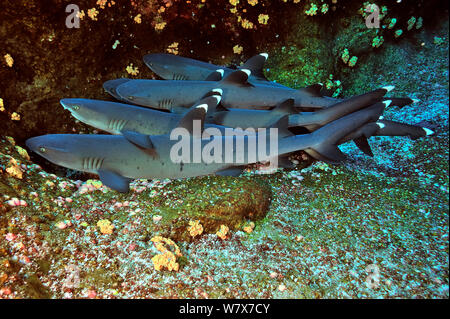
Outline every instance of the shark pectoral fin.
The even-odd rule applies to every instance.
[[[321,93],[320,92],[322,89],[323,85],[322,83],[318,83],[299,89],[299,90],[308,94],[312,96],[318,97],[322,97]]]
[[[121,131],[122,135],[130,142],[140,148],[147,149],[154,149],[154,146],[149,136],[147,135],[132,131]]]
[[[298,112],[294,104],[294,99],[290,98],[289,98],[277,104],[276,107],[271,111],[274,112],[284,114],[297,114]]]
[[[284,137],[293,136],[294,134],[288,130],[289,121],[289,117],[290,116],[286,115],[282,117],[269,127],[269,129],[274,128],[276,128],[278,131],[278,136],[280,137]]]
[[[98,173],[99,177],[103,184],[115,190],[120,192],[125,193],[129,191],[129,185],[131,181],[131,179],[124,177],[123,176],[111,171],[107,170],[99,170]]]
[[[215,174],[221,176],[227,176],[238,177],[243,172],[243,168],[236,167],[232,167],[230,168],[224,169],[216,172]]]
[[[240,68],[241,69],[247,69],[251,71],[252,75],[267,80],[264,75],[263,70],[264,65],[268,57],[268,53],[263,53],[256,55],[247,60]]]
[[[251,73],[251,71],[246,69],[240,69],[231,73],[222,79],[221,82],[237,85],[244,86],[254,86],[248,82],[248,79]]]
[[[368,142],[367,138],[365,136],[361,136],[353,140],[357,147],[365,154],[371,157],[375,156],[374,155]]]
[[[211,73],[206,77],[205,81],[221,81],[223,77],[224,71],[223,69],[219,69],[217,70],[216,70]]]
[[[313,158],[324,161],[329,163],[336,164],[346,160],[346,156],[345,155],[336,145],[328,144],[321,144],[312,148],[305,149],[305,152],[312,156]]]

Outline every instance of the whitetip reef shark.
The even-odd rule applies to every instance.
[[[101,181],[107,186],[120,192],[128,192],[130,180],[142,178],[148,179],[159,178],[185,178],[211,174],[226,175],[235,175],[241,172],[242,166],[271,158],[258,158],[252,153],[263,154],[268,154],[266,142],[262,150],[257,143],[257,149],[251,149],[247,146],[251,140],[249,136],[210,136],[206,139],[194,132],[194,120],[200,120],[202,129],[207,111],[207,105],[201,104],[190,111],[190,116],[187,121],[181,121],[179,128],[183,128],[186,132],[185,138],[189,139],[190,145],[198,145],[202,154],[206,149],[210,152],[211,143],[218,145],[222,150],[219,161],[207,162],[203,160],[199,163],[182,161],[178,162],[172,160],[172,149],[179,141],[170,138],[169,134],[161,135],[146,135],[130,131],[122,131],[123,135],[103,135],[51,134],[30,138],[25,142],[28,148],[55,164],[76,170],[98,174]],[[370,125],[377,121],[384,110],[385,103],[378,103],[372,106],[345,116],[326,125],[309,134],[279,137],[276,155],[271,151],[269,156],[283,156],[299,150],[303,150],[320,158],[332,162],[339,162],[345,159],[345,155],[341,152],[337,146],[346,136],[365,127],[369,128],[361,131],[370,134]],[[243,162],[237,163],[231,163],[226,160],[231,154],[224,151],[224,146],[231,143],[232,147],[232,158],[243,158]],[[244,145],[243,150],[236,147],[237,144]],[[287,128],[287,122],[285,127],[278,127],[280,131]],[[245,154],[238,154],[241,150]]]
[[[161,78],[167,80],[176,80],[219,81],[225,76],[235,71],[234,69],[176,55],[164,53],[152,53],[144,56],[143,60],[148,67]],[[240,69],[247,69],[251,72],[248,82],[263,85],[275,86],[289,89],[289,88],[276,82],[268,80],[265,76],[263,71],[264,65],[268,57],[268,53],[261,53],[254,56],[237,68]],[[320,94],[323,85],[320,83],[310,85],[302,90],[329,100],[338,103],[340,99],[324,96]],[[391,98],[385,98],[391,100],[391,105],[402,107],[418,101],[410,98]],[[115,94],[114,90],[109,90],[112,85],[117,86],[119,82],[114,83],[113,81],[104,89],[120,100],[122,98]]]
[[[268,86],[255,83],[255,84],[248,82],[250,71],[246,69],[242,69],[232,72],[219,81],[194,81],[172,80],[129,80],[124,83],[117,86],[115,91],[122,101],[143,106],[161,109],[171,110],[174,106],[187,108],[204,96],[208,92],[215,88],[219,88],[223,91],[221,104],[227,108],[260,109],[269,109],[281,102],[289,98],[294,99],[294,106],[306,110],[313,110],[328,107],[336,103],[335,99],[324,98],[314,89],[309,88],[296,90],[285,87]]]
[[[288,114],[288,127],[304,127],[310,132],[336,119],[380,101],[384,95],[394,87],[387,86],[371,92],[342,101],[329,108],[313,112],[299,113],[293,105],[293,100],[289,99],[280,103],[273,110],[255,110],[233,109],[216,109],[221,99],[222,90],[217,88],[208,93],[206,97],[194,104],[193,108],[201,104],[208,104],[208,113],[206,119],[205,128],[215,127],[223,134],[225,127],[248,129],[269,128]],[[167,134],[177,125],[184,116],[179,113],[172,113],[121,103],[89,99],[67,98],[60,101],[61,105],[70,112],[77,119],[84,123],[112,134],[120,134],[124,130],[135,131],[142,134],[154,135]],[[427,135],[427,131],[418,126],[404,124],[385,120],[382,128],[379,127],[373,135],[391,136],[408,135],[413,139]]]

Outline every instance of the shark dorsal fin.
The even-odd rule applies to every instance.
[[[294,105],[294,99],[290,98],[289,98],[277,104],[276,107],[271,111],[274,112],[284,114],[297,114],[298,112]]]
[[[183,128],[187,130],[190,135],[196,136],[202,133],[204,126],[205,118],[207,113],[211,111],[214,112],[214,111],[221,99],[221,95],[212,95],[202,99],[195,104],[189,111],[185,113],[176,126],[176,128]],[[194,121],[200,121],[200,130],[198,131],[194,130]]]
[[[260,78],[266,79],[263,72],[263,68],[266,61],[268,57],[268,53],[263,53],[256,55],[247,60],[240,68],[241,69],[247,69],[251,71],[252,75],[253,75]]]
[[[301,91],[307,93],[312,96],[320,97],[322,96],[320,93],[321,89],[322,89],[323,85],[322,83],[318,83],[316,84],[315,84],[308,86],[304,88],[298,89]]]
[[[277,128],[278,130],[278,136],[280,137],[284,137],[293,136],[294,134],[288,130],[289,121],[289,117],[290,116],[286,115],[282,117],[270,126],[269,128]]]
[[[143,134],[133,131],[126,130],[121,132],[122,134],[128,141],[142,149],[152,149],[155,147],[154,146],[149,136],[144,134]]]
[[[209,74],[205,80],[206,81],[221,81],[223,77],[224,73],[224,70],[222,69],[218,69]]]
[[[203,97],[204,98],[212,96],[222,96],[223,92],[223,90],[219,88],[214,88],[216,89],[212,89],[212,90],[207,92]]]
[[[251,71],[246,69],[240,69],[235,71],[234,71],[226,76],[221,80],[221,82],[238,85],[243,86],[254,86],[248,82],[248,79],[251,73]]]

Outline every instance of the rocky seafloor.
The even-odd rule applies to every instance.
[[[340,71],[346,95],[358,94],[388,84],[396,85],[395,95],[406,95],[420,99],[420,103],[402,108],[392,107],[386,111],[386,118],[413,124],[426,121],[435,126],[436,135],[413,141],[405,137],[375,137],[370,140],[374,158],[365,157],[350,143],[341,147],[349,156],[348,162],[338,167],[308,160],[292,170],[282,170],[270,175],[256,174],[253,167],[240,177],[204,177],[185,180],[138,180],[133,183],[129,194],[119,194],[104,186],[92,176],[68,176],[47,165],[44,170],[23,148],[24,128],[12,130],[22,122],[10,124],[0,139],[0,298],[448,298],[449,207],[448,149],[449,84],[448,71],[448,18],[438,27],[421,30],[406,40],[384,44],[383,49],[366,57],[356,69]],[[295,87],[291,62],[305,52],[287,39],[286,46],[269,49],[267,77]],[[322,65],[309,64],[318,70]]]

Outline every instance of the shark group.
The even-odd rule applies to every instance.
[[[386,107],[393,105],[401,107],[418,101],[407,97],[393,98],[384,96],[395,87],[385,86],[373,91],[346,99],[337,99],[321,95],[321,83],[297,90],[266,80],[263,69],[268,54],[262,53],[251,58],[241,66],[235,69],[168,54],[149,54],[144,57],[144,63],[163,80],[129,79],[122,78],[106,81],[103,88],[119,102],[74,98],[65,98],[60,101],[61,105],[80,121],[110,134],[51,134],[30,138],[25,142],[28,148],[55,164],[76,170],[98,174],[103,184],[120,192],[129,192],[129,184],[133,179],[174,178],[185,178],[211,174],[238,176],[247,165],[276,158],[281,167],[293,167],[287,156],[301,149],[316,159],[332,163],[343,162],[346,157],[337,146],[351,140],[367,155],[373,156],[368,140],[372,136],[408,136],[413,139],[434,134],[429,128],[386,120],[382,116]],[[174,150],[181,139],[189,146],[193,146],[193,151],[181,159],[174,160]],[[273,154],[270,145],[272,130],[276,131],[276,150]],[[206,156],[199,161],[193,159],[200,153]],[[265,141],[252,148],[256,141]],[[300,129],[302,134],[294,135]]]

